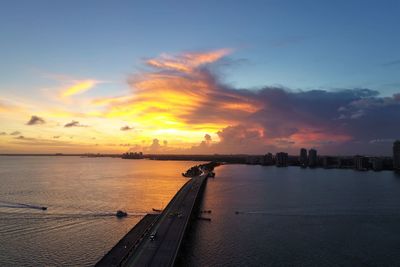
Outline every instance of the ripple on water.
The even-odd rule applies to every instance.
[[[135,161],[99,158],[95,159],[74,157],[0,157],[0,201],[29,204],[48,207],[48,211],[11,207],[0,207],[0,266],[92,266],[126,233],[148,212],[155,208],[160,208],[167,204],[169,200],[186,181],[179,173],[195,164],[191,162],[164,162],[141,160]],[[123,219],[116,219],[115,212],[120,209],[126,210],[130,216]]]

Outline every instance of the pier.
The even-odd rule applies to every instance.
[[[185,183],[159,215],[152,215],[151,218],[146,218],[147,222],[142,222],[146,217],[140,222],[109,252],[95,266],[173,266],[177,258],[182,241],[192,219],[197,219],[196,208],[201,200],[209,172],[205,167],[200,176],[193,177]],[[131,237],[128,237],[129,233]]]

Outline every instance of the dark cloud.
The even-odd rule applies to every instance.
[[[15,132],[11,132],[10,135],[15,136],[15,135],[19,135],[22,133],[18,131],[13,131]]]
[[[204,138],[206,142],[210,143],[212,140],[211,136],[209,134],[205,134]]]
[[[46,121],[42,118],[35,115],[32,115],[30,119],[26,124],[27,125],[33,125],[44,124],[45,122]]]
[[[127,125],[122,127],[119,129],[122,131],[129,131],[134,129],[134,128]]]
[[[4,135],[8,135],[7,134],[6,132],[0,132],[0,136]]]
[[[390,97],[381,97],[377,91],[366,89],[348,89],[332,91],[321,90],[299,91],[292,91],[282,88],[267,87],[257,91],[241,91],[236,94],[243,94],[254,101],[258,101],[259,109],[255,112],[248,114],[245,120],[241,120],[241,115],[237,117],[232,116],[238,123],[223,129],[217,133],[220,141],[210,146],[203,140],[199,146],[194,146],[192,150],[213,153],[252,153],[270,151],[275,151],[283,149],[296,154],[299,147],[317,147],[325,153],[338,153],[343,154],[366,153],[387,155],[391,153],[391,142],[371,142],[371,140],[392,140],[400,137],[400,123],[396,123],[400,115],[400,98],[398,93]],[[204,117],[208,116],[207,109],[202,110]],[[215,109],[212,113],[217,114]]]
[[[66,128],[73,127],[87,127],[87,125],[83,125],[78,122],[80,121],[73,121],[75,120],[71,121],[71,122],[64,125],[64,127],[68,127]]]
[[[59,139],[61,137],[59,136],[53,136],[53,139]]]

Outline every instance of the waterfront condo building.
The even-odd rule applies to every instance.
[[[299,159],[300,166],[304,167],[307,166],[308,161],[307,150],[305,148],[301,148],[300,150],[300,154]]]
[[[276,163],[276,166],[279,167],[284,167],[288,166],[288,153],[282,152],[278,152],[280,153],[276,153],[275,159]]]
[[[356,155],[354,158],[354,166],[356,170],[358,170],[363,171],[368,169],[369,167],[369,158],[364,156]]]
[[[308,155],[308,163],[309,167],[313,167],[317,166],[318,161],[317,156],[317,150],[313,149],[310,149]]]

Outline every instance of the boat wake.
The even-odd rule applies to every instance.
[[[7,219],[12,220],[17,218],[35,220],[54,220],[77,219],[103,219],[112,217],[116,217],[115,213],[108,212],[92,213],[93,212],[87,213],[32,213],[26,212],[22,213],[16,212],[0,212],[0,221],[7,220]],[[129,217],[143,217],[148,213],[143,213],[137,212],[139,213],[129,213]]]
[[[47,207],[43,206],[34,205],[30,204],[20,203],[5,201],[1,201],[0,199],[0,207],[9,208],[19,208],[32,209],[43,210],[47,210]]]

